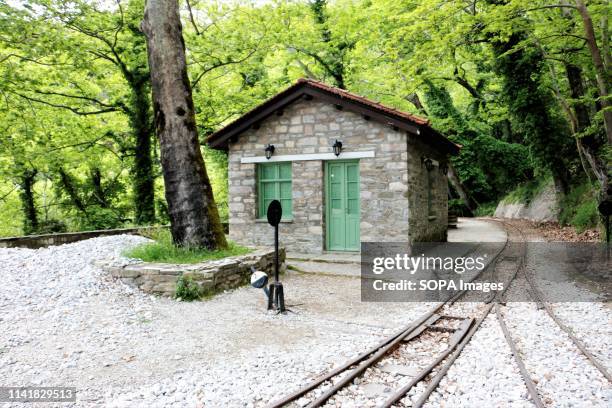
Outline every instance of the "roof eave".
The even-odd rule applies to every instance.
[[[369,105],[333,92],[327,91],[304,80],[300,80],[295,84],[259,105],[236,120],[208,137],[206,145],[219,150],[227,150],[229,142],[254,125],[261,122],[291,103],[305,96],[313,97],[362,115],[396,129],[401,129],[415,135],[432,136],[436,140],[428,140],[423,137],[423,142],[430,143],[452,155],[458,154],[460,147],[449,140],[427,124],[421,124],[413,122],[405,118],[395,117],[387,112],[379,110]]]

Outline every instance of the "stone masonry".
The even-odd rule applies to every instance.
[[[201,295],[210,295],[224,290],[236,288],[248,283],[251,273],[251,267],[265,272],[272,278],[274,271],[274,251],[269,249],[258,249],[248,254],[194,264],[180,264],[148,263],[142,262],[133,264],[116,266],[103,261],[98,263],[99,266],[124,282],[145,292],[171,297],[175,295],[177,279],[181,276],[190,277],[199,288]],[[279,259],[280,271],[284,272],[286,268],[285,261],[285,249],[279,248]]]
[[[263,156],[265,144],[273,144],[276,149],[274,155],[287,155],[332,152],[332,145],[337,138],[343,142],[343,152],[375,151],[375,158],[360,158],[360,237],[362,242],[372,241],[389,242],[445,241],[447,225],[447,178],[436,165],[430,175],[432,192],[431,209],[428,208],[428,175],[421,157],[431,158],[435,164],[446,161],[446,155],[421,142],[419,137],[366,118],[353,112],[338,109],[333,105],[316,99],[308,101],[302,99],[286,107],[281,116],[273,115],[264,120],[257,129],[249,129],[229,145],[229,182],[230,238],[243,245],[269,246],[273,243],[272,229],[264,220],[258,219],[257,202],[256,164],[241,163],[241,157]],[[325,250],[324,162],[314,160],[292,162],[293,219],[280,225],[281,242],[289,251],[319,253]]]

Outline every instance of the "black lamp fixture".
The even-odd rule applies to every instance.
[[[275,149],[274,145],[270,144],[267,144],[265,147],[265,153],[266,159],[270,159],[274,153]]]
[[[335,156],[339,156],[342,150],[342,143],[340,140],[336,139],[335,142],[332,147],[333,147],[333,151],[335,155]]]
[[[428,158],[422,157],[422,164],[424,164],[427,170],[430,171],[434,168],[434,165],[432,160]]]

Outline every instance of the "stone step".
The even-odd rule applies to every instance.
[[[359,277],[361,273],[361,266],[357,264],[339,263],[323,262],[301,261],[291,260],[287,260],[288,267],[299,272],[308,273],[330,275],[338,275],[355,277]]]

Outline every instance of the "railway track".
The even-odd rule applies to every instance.
[[[571,329],[560,320],[555,313],[552,307],[546,300],[538,287],[534,277],[525,269],[523,269],[524,279],[527,285],[527,291],[534,302],[538,305],[538,309],[544,309],[553,322],[566,334],[576,348],[601,374],[610,383],[612,383],[612,378],[610,374],[603,364],[597,360],[594,356],[576,336]],[[501,327],[507,342],[511,349],[515,360],[534,404],[539,408],[544,408],[546,405],[543,401],[541,394],[531,376],[521,355],[521,351],[511,332],[506,321],[506,314],[498,302],[495,307],[497,319]],[[508,230],[512,229],[520,236],[522,241],[526,241],[524,233],[521,229],[509,223],[497,220]]]
[[[345,399],[363,402],[363,395],[353,395],[352,384],[360,383],[358,389],[368,389],[369,398],[378,406],[387,407],[395,405],[401,406],[409,398],[411,407],[421,407],[436,388],[448,370],[491,311],[499,296],[484,295],[475,299],[469,299],[472,303],[460,303],[456,302],[467,294],[465,290],[459,292],[449,300],[438,305],[415,321],[373,347],[338,367],[322,375],[307,385],[270,404],[270,408],[290,406],[305,406],[313,408]],[[503,295],[524,264],[526,244],[519,246],[509,246],[509,238],[480,275],[473,278],[474,282],[491,271],[504,278],[505,288],[497,295]],[[408,394],[417,389],[419,393],[418,400]]]

